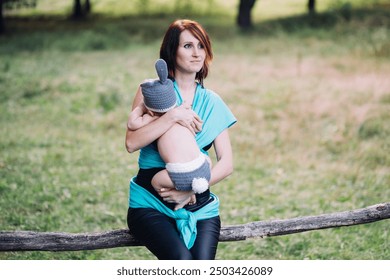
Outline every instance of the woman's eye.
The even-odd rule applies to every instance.
[[[185,48],[187,49],[191,47],[191,44],[185,44],[184,47]]]
[[[201,49],[205,48],[204,47],[203,44],[198,44],[198,48]]]

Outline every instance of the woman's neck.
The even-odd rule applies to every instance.
[[[181,95],[183,99],[186,102],[191,104],[195,93],[196,87],[195,76],[188,76],[178,75],[175,79],[180,90]]]

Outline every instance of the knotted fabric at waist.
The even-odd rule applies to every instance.
[[[130,182],[130,186],[129,207],[134,208],[152,208],[176,220],[176,224],[181,238],[188,249],[192,247],[195,241],[197,233],[197,229],[196,225],[198,220],[203,220],[215,217],[219,215],[219,200],[217,196],[211,193],[209,194],[213,199],[213,201],[207,204],[198,210],[194,212],[189,211],[183,208],[175,211],[166,206],[157,198],[144,188],[135,183],[135,177],[133,177]]]

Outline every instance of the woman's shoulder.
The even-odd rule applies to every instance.
[[[206,98],[214,100],[222,100],[222,99],[218,93],[213,90],[209,88],[207,88],[199,84],[198,87],[199,91],[203,98]]]

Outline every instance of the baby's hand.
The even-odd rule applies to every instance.
[[[189,202],[188,203],[189,205],[193,205],[196,204],[196,196],[194,193],[191,197]]]
[[[192,196],[180,203],[176,204],[175,208],[174,209],[175,211],[182,208],[187,205],[192,205],[196,204],[196,197],[194,193]]]

